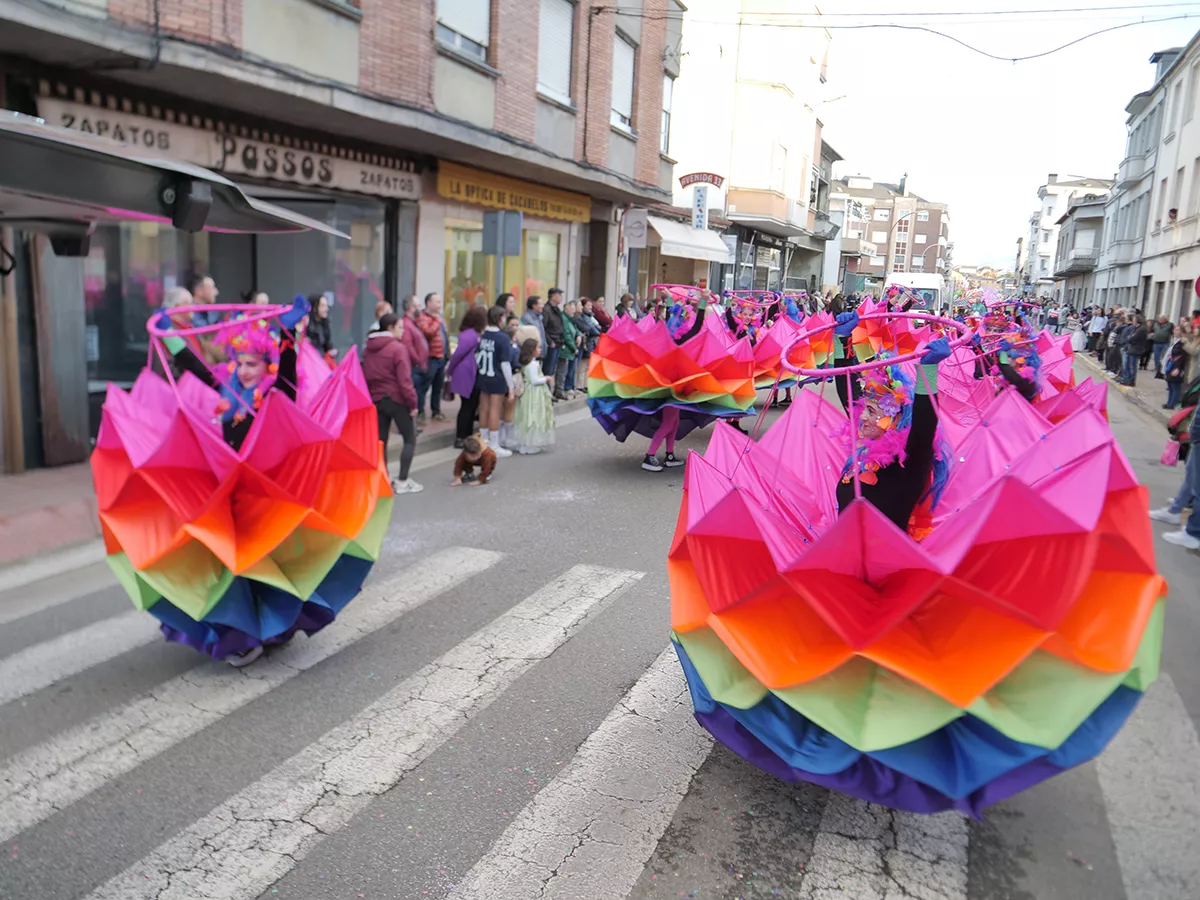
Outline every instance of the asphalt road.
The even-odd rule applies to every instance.
[[[683,469],[650,475],[638,468],[645,442],[617,445],[582,413],[563,421],[555,453],[501,461],[494,485],[450,489],[450,451],[419,455],[414,473],[427,490],[398,499],[383,553],[363,593],[331,627],[240,672],[161,641],[100,565],[0,595],[0,899],[15,900],[230,898],[493,898],[497,900],[805,897],[815,900],[1194,900],[1200,893],[1200,597],[1195,583],[1200,556],[1158,541],[1159,568],[1171,583],[1163,676],[1102,758],[989,809],[982,820],[896,814],[811,787],[778,783],[709,741],[693,720],[677,663],[670,652],[665,557],[677,516]],[[1158,466],[1165,431],[1115,395],[1109,400],[1112,426],[1156,504],[1173,494],[1181,473]],[[683,442],[682,449],[702,449],[706,433]]]

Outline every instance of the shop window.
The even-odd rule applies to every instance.
[[[574,19],[575,15],[575,6],[572,0],[541,0],[538,57],[538,90],[563,103],[571,103],[571,81]]]
[[[545,297],[549,289],[557,284],[559,255],[560,236],[555,233],[541,232],[526,230],[524,235],[525,245],[526,269],[525,276],[526,298],[535,294]]]
[[[482,227],[475,223],[453,223],[446,226],[446,253],[444,294],[446,323],[455,331],[467,309],[476,302],[486,303],[491,294],[490,286],[494,277],[494,258],[485,256],[482,251]]]
[[[437,0],[437,38],[441,43],[486,62],[490,35],[490,0]]]

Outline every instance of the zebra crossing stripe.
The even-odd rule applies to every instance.
[[[690,697],[673,649],[663,652],[577,752],[566,768],[535,796],[487,854],[466,875],[449,896],[450,900],[527,900],[534,897],[620,898],[632,889],[687,792],[693,775],[707,757],[713,742],[694,722]]]
[[[1147,692],[1127,724],[1097,761],[1097,771],[1127,900],[1162,900],[1195,896],[1195,886],[1200,883],[1200,854],[1196,853],[1200,824],[1200,742],[1191,717],[1171,679],[1165,672]]]
[[[642,577],[643,573],[577,565],[400,684],[346,723],[337,727],[90,894],[88,900],[152,900],[169,895],[201,900],[249,900],[260,896],[321,839],[344,826],[376,796],[389,790],[505,690],[516,678],[557,649],[621,591]]]
[[[203,665],[165,682],[130,703],[67,730],[17,755],[0,770],[0,841],[7,840],[182,741],[433,598],[498,564],[502,554],[472,548],[451,548],[431,555],[418,564],[381,582],[369,584],[335,621],[309,639],[297,638],[250,667],[238,670],[222,664]],[[154,619],[143,613],[134,613],[139,624]]]
[[[145,613],[134,609],[121,614],[72,631],[50,640],[31,646],[0,660],[0,706],[35,692],[162,637],[157,621]]]

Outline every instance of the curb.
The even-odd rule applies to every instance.
[[[1107,377],[1107,373],[1103,366],[1093,358],[1085,354],[1076,353],[1076,359],[1082,361],[1098,374],[1103,380],[1109,384],[1110,389],[1117,391],[1129,403],[1160,421],[1165,425],[1170,421],[1171,415],[1166,411],[1142,398],[1135,389],[1117,383]]]

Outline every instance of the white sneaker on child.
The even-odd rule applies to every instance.
[[[1169,532],[1162,535],[1163,539],[1168,542],[1185,548],[1191,550],[1196,550],[1200,549],[1200,539],[1195,538],[1185,530],[1181,530],[1177,532]]]

